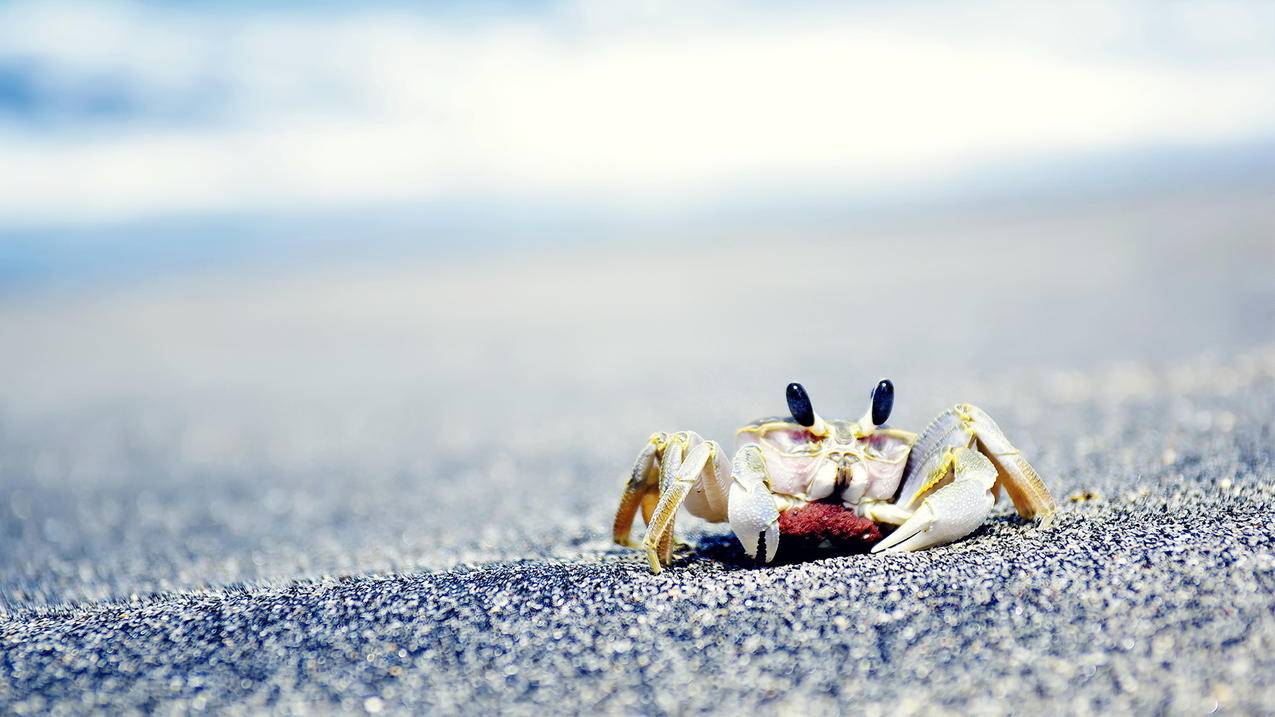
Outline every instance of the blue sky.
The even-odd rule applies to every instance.
[[[108,272],[125,265],[161,272],[226,257],[316,254],[359,233],[389,254],[471,237],[497,242],[535,236],[583,236],[691,216],[703,222],[760,213],[779,223],[800,216],[938,202],[1129,191],[1175,182],[1192,186],[1270,180],[1275,139],[1275,10],[1265,4],[1113,2],[1042,8],[986,1],[953,6],[712,3],[689,9],[677,3],[402,4],[398,3],[67,3],[0,4],[0,284]]]

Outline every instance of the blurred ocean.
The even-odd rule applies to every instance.
[[[867,223],[913,217],[1063,209],[1076,204],[1136,202],[1147,196],[1223,196],[1275,187],[1275,7],[1257,3],[1169,3],[1131,1],[1027,8],[1012,3],[978,2],[952,6],[725,2],[689,7],[674,3],[315,3],[21,2],[0,4],[0,301],[53,290],[114,286],[195,272],[289,271],[357,262],[370,264],[558,245],[721,240],[759,227],[847,235]]]

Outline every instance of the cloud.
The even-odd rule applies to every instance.
[[[758,189],[784,193],[812,187],[899,189],[965,168],[1018,160],[1039,161],[1160,144],[1204,145],[1266,139],[1275,133],[1275,37],[1245,7],[1161,10],[1130,2],[1026,15],[1011,6],[978,4],[973,11],[843,10],[812,4],[783,14],[732,2],[692,13],[674,5],[643,12],[592,3],[556,6],[537,12],[437,16],[384,7],[262,12],[165,6],[39,4],[6,6],[0,13],[0,67],[10,67],[10,85],[29,90],[10,104],[55,110],[0,113],[0,223],[37,225],[89,223],[177,213],[295,209],[482,196],[628,204],[693,202]],[[115,112],[91,112],[93,96],[116,97]]]

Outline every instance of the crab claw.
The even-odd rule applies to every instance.
[[[743,448],[736,454],[732,467],[732,479],[728,503],[728,521],[747,555],[757,559],[760,547],[766,563],[774,559],[779,544],[778,510],[768,484],[764,459],[760,448],[754,444]]]
[[[987,518],[995,502],[991,489],[997,478],[997,470],[989,459],[976,450],[967,448],[952,449],[944,463],[942,471],[951,474],[951,479],[929,495],[909,518],[884,540],[873,547],[872,552],[901,552],[919,550],[957,540],[975,531]]]

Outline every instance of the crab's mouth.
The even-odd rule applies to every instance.
[[[841,552],[866,552],[883,537],[876,523],[837,503],[829,502],[813,502],[804,506],[782,512],[779,517],[780,548],[783,552],[822,550],[832,549]]]

